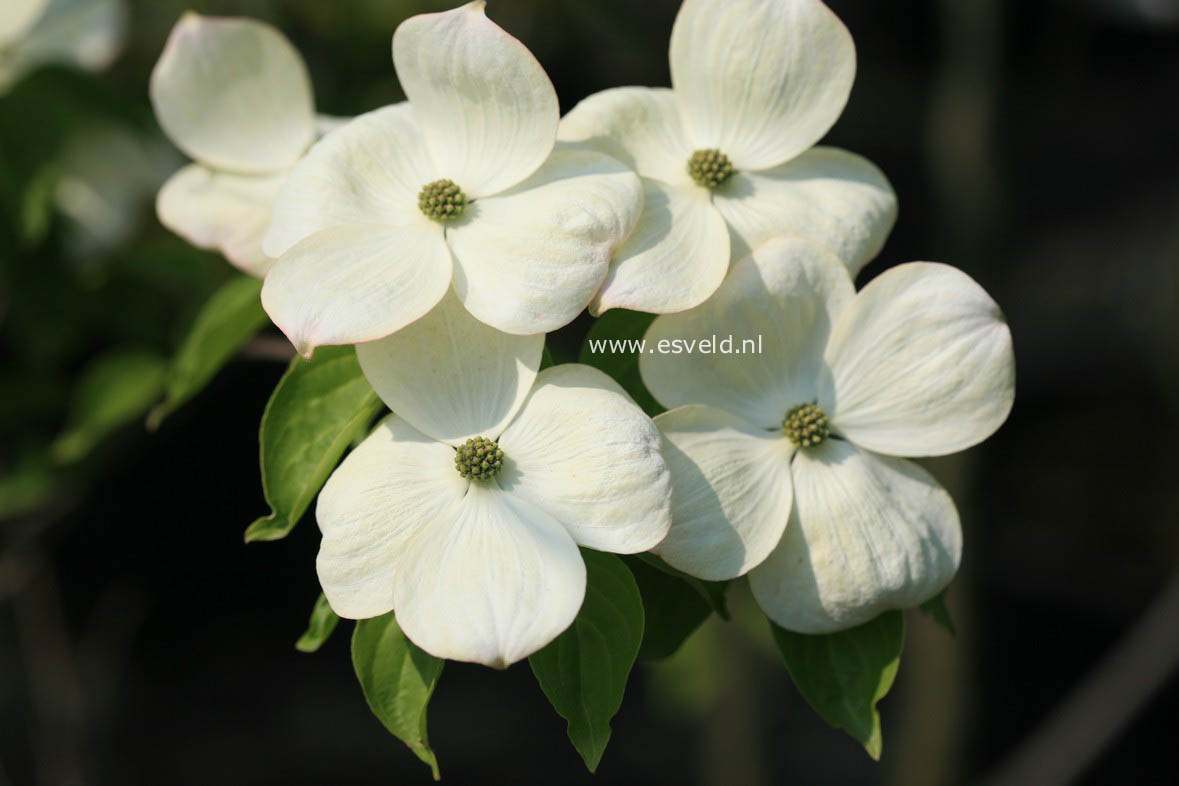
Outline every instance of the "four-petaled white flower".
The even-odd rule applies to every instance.
[[[596,315],[612,307],[671,314],[701,304],[721,283],[730,264],[775,235],[788,234],[810,238],[833,250],[854,274],[879,251],[896,218],[896,198],[885,176],[866,159],[836,148],[811,148],[835,122],[847,101],[855,73],[855,50],[850,34],[835,15],[818,0],[685,0],[675,21],[670,46],[672,89],[635,87],[609,89],[584,99],[562,120],[559,138],[606,152],[630,165],[642,176],[646,204],[635,231],[614,255],[606,281],[589,308]]]
[[[496,331],[471,316],[451,292],[428,315],[388,338],[356,347],[366,377],[394,412],[344,460],[320,493],[316,514],[323,537],[317,563],[321,585],[334,611],[347,618],[367,618],[395,610],[399,625],[416,645],[436,656],[503,667],[545,646],[572,622],[582,603],[587,575],[577,546],[618,553],[645,552],[665,537],[670,525],[670,483],[655,425],[606,374],[585,365],[560,365],[538,372],[544,336],[515,336]]]
[[[318,345],[358,343],[385,337],[426,314],[452,286],[468,310],[484,323],[513,334],[545,333],[569,322],[585,307],[605,277],[610,252],[630,232],[642,204],[639,178],[617,161],[594,151],[554,149],[558,119],[557,96],[541,66],[523,45],[486,18],[481,0],[448,12],[416,16],[400,24],[393,37],[393,63],[408,101],[360,116],[322,141],[294,171],[278,196],[264,249],[282,257],[267,277],[261,297],[267,312],[303,355]]]
[[[156,208],[161,223],[199,248],[217,250],[242,271],[261,278],[275,261],[262,251],[262,238],[269,224],[272,203],[289,171],[311,146],[318,133],[325,133],[339,122],[335,118],[316,117],[310,79],[301,56],[281,33],[269,25],[252,19],[204,17],[188,11],[175,25],[151,76],[150,95],[158,122],[173,143],[197,162],[181,168],[160,189]]]
[[[0,95],[4,94],[27,73],[42,65],[53,63],[61,63],[92,71],[106,68],[119,52],[125,38],[127,15],[125,0],[4,0],[0,12]]]
[[[673,484],[673,528],[656,550],[669,564],[703,579],[727,579],[748,573],[755,598],[770,618],[787,629],[818,634],[855,626],[888,609],[915,606],[947,586],[960,564],[961,536],[958,515],[948,494],[920,466],[896,456],[936,456],[960,451],[985,439],[1005,421],[1014,396],[1014,361],[1010,333],[995,302],[967,275],[939,263],[910,263],[887,270],[856,294],[846,268],[830,253],[807,240],[774,239],[740,261],[712,299],[691,311],[656,318],[646,334],[647,344],[723,334],[763,337],[762,354],[640,355],[639,368],[647,388],[670,411],[657,416]]]

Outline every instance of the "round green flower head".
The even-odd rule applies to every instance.
[[[496,443],[481,436],[469,439],[456,450],[455,461],[456,469],[462,477],[477,480],[489,480],[497,475],[503,465],[504,453]]]
[[[731,161],[725,154],[716,149],[705,149],[695,151],[690,158],[687,167],[687,171],[696,183],[707,188],[716,188],[728,180],[734,171]]]
[[[438,221],[447,221],[455,219],[461,215],[466,205],[466,198],[459,186],[449,179],[440,179],[423,186],[419,194],[418,208],[428,217]]]
[[[794,445],[805,448],[819,445],[830,436],[830,432],[828,418],[821,408],[813,404],[800,404],[787,412],[783,422],[783,430]]]

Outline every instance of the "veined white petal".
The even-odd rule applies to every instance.
[[[463,499],[449,506],[407,544],[394,578],[394,605],[400,627],[415,644],[438,658],[474,662],[502,668],[541,649],[572,623],[584,599],[586,577],[584,564],[574,541],[558,522],[524,499],[476,481]]]
[[[727,221],[733,244],[733,258],[740,258],[772,237],[780,235],[794,235],[812,240],[829,249],[847,266],[852,277],[879,252],[896,221],[897,197],[882,172],[864,158],[836,148],[816,147],[775,168],[758,172],[736,172],[725,186],[714,191],[714,204]]]
[[[614,159],[591,150],[558,148],[537,172],[513,190],[470,204],[461,218],[447,227],[447,237],[456,259],[455,289],[469,311],[481,320],[501,330],[521,334],[549,332],[570,322],[585,308],[604,279],[612,252],[631,232],[641,210],[642,193],[639,178]]]
[[[359,116],[324,136],[293,169],[275,201],[272,223],[263,242],[264,251],[278,257],[296,243],[322,230],[349,224],[377,224],[400,226],[426,219],[416,204],[421,187],[438,178],[426,153],[421,135],[408,104],[401,102]]]
[[[661,438],[652,421],[609,376],[594,368],[578,364],[564,364],[542,371],[515,419],[503,433],[498,443],[506,454],[505,465],[496,480],[500,487],[533,503],[562,524],[578,544],[601,551],[630,554],[648,550],[664,539],[670,525],[670,477],[660,452]]]
[[[21,38],[7,46],[0,44],[0,96],[27,73],[45,64],[60,63],[90,71],[100,70],[108,66],[121,50],[126,37],[128,11],[124,0],[51,0],[31,26],[24,31]]]
[[[444,509],[462,498],[470,484],[454,470],[454,449],[422,435],[397,415],[390,415],[350,454],[329,478],[318,498],[316,517],[323,536],[316,563],[321,586],[333,610],[342,617],[360,619],[381,615],[393,609],[393,577],[408,539],[426,526]]]
[[[665,540],[654,549],[668,564],[707,581],[728,579],[742,575],[763,561],[778,543],[785,528],[792,502],[790,463],[794,448],[781,432],[767,432],[742,418],[713,407],[696,405],[678,408],[656,416],[655,422],[664,437],[664,456],[672,478],[672,526]]]
[[[451,290],[425,317],[383,340],[357,346],[357,355],[366,377],[389,407],[430,437],[455,446],[476,435],[496,440],[521,406],[535,380],[543,352],[544,336],[540,334],[527,336],[510,335],[491,328],[469,314]]]
[[[689,142],[697,149],[719,149],[728,156],[737,170],[765,169],[783,163],[812,146],[831,128],[846,104],[855,75],[855,51],[851,36],[840,20],[818,0],[685,0],[674,23],[670,48],[671,76]]]
[[[393,36],[393,59],[400,83],[421,126],[429,152],[441,175],[455,181],[470,199],[492,195],[521,182],[545,161],[554,145],[559,117],[557,94],[540,64],[522,43],[485,17],[483,0],[477,0],[451,11],[413,16],[399,25]]]
[[[451,257],[440,228],[422,216],[420,221],[398,227],[371,225],[342,225],[317,233],[289,249],[268,272],[261,293],[262,304],[272,320],[288,337],[299,353],[309,358],[316,346],[348,344],[370,341],[387,336],[426,314],[448,290],[452,273]]]
[[[724,221],[703,189],[693,184],[672,186],[643,177],[645,200],[636,227],[611,258],[605,281],[588,307],[595,317],[610,308],[622,308],[653,313],[674,313],[699,305],[715,292],[724,279],[729,263],[729,234]]]
[[[321,138],[331,132],[342,127],[351,121],[354,117],[338,116],[318,113],[315,118],[316,132],[317,138]]]
[[[622,87],[601,91],[582,100],[560,121],[558,140],[591,147],[620,160],[643,177],[656,179],[668,184],[694,185],[686,170],[692,151],[684,135],[674,93],[668,88]]]
[[[1005,420],[1014,402],[1015,368],[1011,333],[996,302],[969,276],[949,266],[935,263],[910,263],[890,269],[869,283],[844,310],[834,327],[824,356],[831,372],[823,376],[818,403],[827,413],[835,430],[862,447],[892,455],[919,456],[945,455],[970,447],[991,435]]]
[[[23,38],[40,18],[50,4],[50,0],[6,0],[4,11],[0,15],[0,48],[5,48],[17,43]]]
[[[204,17],[187,11],[173,29],[151,76],[150,94],[157,119],[169,138],[189,156],[214,168],[244,173],[272,172],[292,166],[313,141],[315,133],[314,105],[309,77],[301,57],[282,34],[268,24],[251,19]]]
[[[156,208],[161,223],[196,247],[219,251],[233,264],[244,272],[257,277],[263,276],[275,261],[262,251],[261,240],[270,221],[272,203],[285,178],[285,174],[267,175],[237,175],[210,170],[200,164],[191,164],[179,170],[164,184],[157,197]]]
[[[667,408],[696,403],[709,404],[742,416],[763,429],[780,429],[786,412],[797,404],[813,402],[826,339],[836,315],[853,296],[853,288],[844,266],[830,253],[809,241],[793,238],[775,238],[735,264],[730,274],[712,298],[690,311],[658,317],[645,334],[648,351],[639,355],[639,371],[648,390]],[[722,353],[716,344],[731,337],[733,353]],[[710,342],[710,351],[703,352],[702,341]],[[662,346],[672,351],[656,351]]]
[[[772,620],[786,629],[809,634],[827,633],[856,626],[890,609],[914,607],[936,595],[951,581],[960,563],[961,531],[957,512],[947,492],[924,470],[910,461],[863,452],[844,440],[829,439],[817,447],[799,451],[793,462],[795,508],[782,540],[768,559],[750,573],[750,585],[759,604]]]

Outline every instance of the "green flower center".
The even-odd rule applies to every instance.
[[[459,186],[449,179],[440,179],[424,185],[419,194],[418,208],[428,217],[437,221],[449,221],[459,217],[462,213],[467,203],[466,198]]]
[[[801,404],[789,410],[786,415],[783,422],[783,430],[794,445],[803,448],[816,446],[820,444],[830,436],[830,432],[828,418],[821,408],[813,404]]]
[[[462,477],[471,479],[484,481],[489,480],[496,476],[502,467],[505,454],[496,443],[481,436],[469,439],[456,450],[455,461],[455,468]]]
[[[731,161],[725,154],[716,149],[705,149],[695,151],[691,156],[687,165],[687,172],[697,184],[711,189],[718,187],[729,179],[734,171]]]

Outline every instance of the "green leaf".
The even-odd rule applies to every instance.
[[[615,309],[606,312],[594,322],[581,349],[579,362],[593,366],[605,372],[616,380],[648,415],[653,417],[665,410],[646,389],[640,377],[637,352],[611,351],[609,341],[641,340],[648,327],[655,318],[654,314]],[[607,342],[604,346],[597,342]]]
[[[944,590],[933,598],[920,605],[920,611],[930,617],[935,624],[949,633],[952,637],[956,637],[956,629],[946,603],[946,596],[947,590]]]
[[[568,721],[568,736],[591,772],[596,770],[611,734],[610,722],[621,705],[627,680],[643,639],[644,613],[639,592],[631,573],[619,557],[582,549],[587,571],[587,589],[582,608],[571,626],[550,644],[529,658],[530,665],[543,691],[559,715]]]
[[[407,744],[417,757],[430,766],[435,780],[440,779],[437,759],[429,744],[427,728],[427,707],[443,667],[444,661],[427,654],[406,638],[391,612],[384,616],[357,621],[352,638],[352,656],[354,668],[369,707],[389,732]]]
[[[638,657],[645,660],[662,659],[674,654],[684,642],[708,617],[712,611],[710,604],[702,598],[698,590],[687,582],[653,566],[636,557],[628,555],[622,558],[631,571],[641,595],[646,623]]]
[[[263,414],[260,432],[260,459],[263,490],[273,512],[254,521],[246,530],[245,541],[276,540],[285,537],[298,522],[352,440],[366,429],[383,405],[363,375],[352,347],[319,347],[312,362],[296,357],[274,390]]]
[[[679,579],[693,589],[702,600],[725,621],[730,619],[725,596],[729,583],[728,581],[718,582],[705,581],[694,577],[671,566],[655,555],[650,553],[641,553],[633,556],[648,565],[668,575]]]
[[[50,453],[54,461],[60,464],[74,463],[84,457],[106,436],[141,416],[161,394],[164,382],[166,361],[153,351],[116,350],[101,356],[84,371],[75,390],[67,426],[50,447]]]
[[[876,704],[891,688],[898,668],[903,644],[904,624],[901,611],[890,611],[856,628],[825,635],[806,635],[787,631],[771,623],[771,629],[793,682],[811,707],[830,725],[844,730],[863,745],[870,756],[878,761],[882,750],[881,726]]]
[[[331,635],[339,623],[339,618],[331,608],[324,594],[320,593],[313,607],[307,629],[297,641],[295,645],[296,649],[302,652],[311,653],[318,651]]]
[[[154,429],[170,414],[197,394],[241,347],[254,336],[268,320],[260,302],[261,280],[246,276],[239,276],[228,281],[212,294],[201,309],[173,359],[168,373],[166,399],[149,414],[148,427]]]

